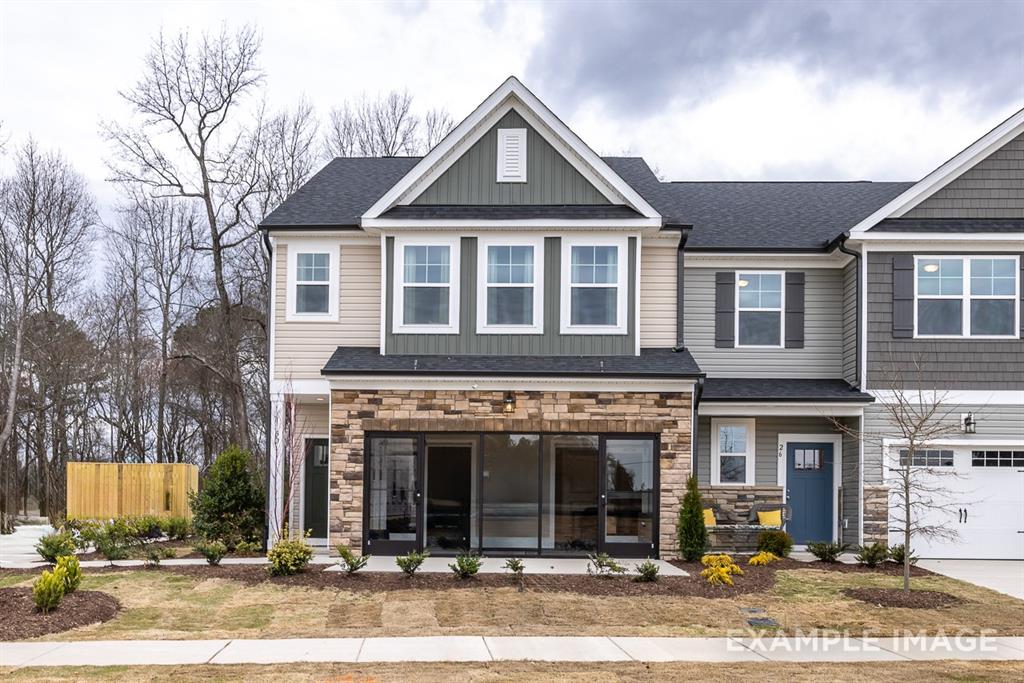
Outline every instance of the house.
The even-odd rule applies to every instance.
[[[336,158],[262,222],[272,252],[270,527],[280,528],[286,507],[292,528],[311,530],[312,541],[385,555],[423,548],[439,553],[575,555],[601,550],[620,557],[674,556],[676,515],[686,479],[693,471],[721,518],[745,523],[753,509],[787,506],[786,527],[799,543],[835,539],[853,543],[886,535],[884,459],[856,436],[880,416],[875,410],[882,313],[868,285],[882,287],[877,241],[909,205],[908,193],[925,200],[918,183],[826,182],[759,183],[661,182],[641,158],[600,157],[515,78],[509,78],[424,158]],[[1002,374],[1003,418],[987,419],[993,401],[983,399],[973,410],[985,448],[1013,440],[1023,450],[1022,375]],[[988,252],[1020,251],[1023,218],[1019,202],[999,228]],[[949,245],[974,244],[993,218],[948,223],[971,234]],[[1024,194],[1019,161],[1009,164],[1007,196]],[[920,227],[901,246],[933,250],[935,243]],[[1002,345],[1020,370],[1020,339]]]

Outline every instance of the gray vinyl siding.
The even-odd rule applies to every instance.
[[[961,413],[972,413],[977,423],[976,433],[971,435],[956,433],[949,438],[974,441],[982,448],[986,441],[1012,439],[1024,446],[1024,392],[1020,403],[1013,405],[973,405],[949,403],[941,409],[948,414],[945,421],[959,423]],[[877,402],[865,408],[864,447],[864,480],[866,484],[881,484],[883,480],[881,442],[883,438],[898,438],[899,430],[894,427],[883,403]]]
[[[636,238],[629,238],[627,293],[628,335],[560,335],[560,292],[561,246],[559,237],[545,237],[544,260],[544,334],[497,334],[481,335],[476,333],[477,259],[477,241],[475,237],[463,237],[461,241],[460,292],[460,334],[396,334],[392,332],[394,248],[392,238],[387,239],[387,246],[386,349],[386,353],[443,355],[452,354],[479,355],[633,355],[636,351],[635,307],[636,257]]]
[[[861,429],[859,417],[847,417],[842,420],[843,424],[851,433],[843,433],[842,438],[842,474],[841,483],[842,489],[840,519],[840,528],[843,542],[856,545],[859,541],[859,513],[860,507],[859,472],[859,440],[855,435],[859,433]]]
[[[519,205],[608,204],[608,200],[514,110],[510,110],[447,170],[414,200],[412,204],[447,205]],[[527,132],[527,183],[497,183],[497,128],[525,128]]]
[[[851,261],[843,270],[842,361],[842,378],[853,385],[859,382],[857,363],[857,286],[857,261]]]
[[[755,484],[760,485],[778,485],[778,437],[780,433],[795,434],[824,434],[838,432],[827,417],[798,417],[755,417]],[[697,470],[698,482],[702,485],[711,485],[711,457],[712,449],[711,416],[699,416],[697,423]],[[716,419],[729,420],[725,417]]]
[[[1012,140],[905,214],[905,218],[1024,218],[1024,133]]]
[[[868,279],[867,303],[868,307],[867,334],[867,384],[869,389],[890,389],[894,379],[901,381],[904,388],[916,388],[950,390],[1024,390],[1024,339],[918,339],[893,337],[893,253],[869,252],[867,257]]]
[[[836,268],[818,268],[799,271],[805,273],[805,302],[804,347],[782,349],[715,348],[715,273],[727,269],[719,268],[698,268],[687,266],[684,276],[684,329],[686,346],[703,370],[712,377],[836,378],[843,376],[844,303],[843,270]]]

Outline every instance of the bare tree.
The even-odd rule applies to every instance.
[[[133,107],[139,120],[135,125],[105,124],[105,133],[118,155],[111,165],[114,181],[146,188],[154,197],[179,197],[199,203],[205,215],[207,239],[196,247],[210,254],[215,298],[220,317],[220,344],[223,350],[218,361],[199,354],[196,349],[181,348],[179,352],[207,366],[210,371],[221,375],[231,400],[231,439],[243,448],[250,448],[249,421],[242,371],[237,351],[243,323],[236,311],[240,303],[231,290],[226,262],[229,252],[252,236],[253,228],[246,223],[247,203],[264,189],[260,163],[261,123],[240,120],[242,102],[259,88],[264,77],[257,64],[260,41],[254,29],[244,28],[231,35],[225,29],[215,35],[205,35],[194,45],[185,32],[168,42],[161,34],[145,59],[144,75],[132,89],[119,93]]]
[[[338,156],[347,157],[357,156],[384,157],[421,154],[430,149],[451,130],[453,123],[446,109],[431,109],[422,119],[413,112],[413,96],[407,91],[392,91],[386,94],[371,98],[365,94],[353,102],[346,102],[342,107],[331,110],[325,142],[325,154],[330,157]]]
[[[908,390],[903,373],[891,372],[888,380],[889,392],[875,403],[885,414],[885,427],[879,431],[855,430],[838,419],[830,418],[837,429],[879,449],[883,456],[883,468],[895,485],[891,490],[888,503],[889,513],[888,532],[902,535],[904,548],[903,589],[909,592],[912,557],[912,541],[917,538],[938,538],[955,539],[957,534],[955,530],[936,520],[955,507],[947,481],[957,476],[947,468],[933,466],[924,451],[937,447],[935,443],[960,432],[958,408],[949,404],[948,393],[924,389],[921,381],[916,382],[916,387]]]

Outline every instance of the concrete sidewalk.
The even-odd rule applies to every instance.
[[[256,640],[129,641],[19,642],[0,644],[0,667],[66,666],[126,666],[204,664],[272,664],[310,662],[363,663],[376,662],[489,662],[494,661],[605,662],[628,661],[651,662],[818,662],[917,661],[947,659],[1000,661],[1024,661],[1024,637],[924,637],[920,638],[780,637],[692,638],[650,637],[509,637],[441,636],[433,637],[400,637]]]

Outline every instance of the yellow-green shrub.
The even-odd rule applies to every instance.
[[[779,558],[774,553],[763,551],[754,555],[749,559],[748,564],[754,566],[766,566],[779,560]]]
[[[64,593],[67,594],[73,593],[80,585],[83,576],[79,561],[77,557],[73,556],[63,556],[58,559],[56,568],[64,572]]]
[[[37,608],[44,614],[57,607],[65,594],[65,571],[59,567],[55,567],[52,571],[45,570],[33,584],[33,597]]]
[[[717,554],[715,555],[705,555],[701,561],[706,568],[701,572],[701,576],[705,578],[710,584],[717,585],[733,585],[732,575],[743,575],[743,571],[734,561],[732,557],[726,554]]]
[[[270,573],[275,576],[296,574],[306,568],[313,556],[313,551],[303,537],[289,539],[283,539],[279,541],[268,551],[267,556],[270,563]]]

